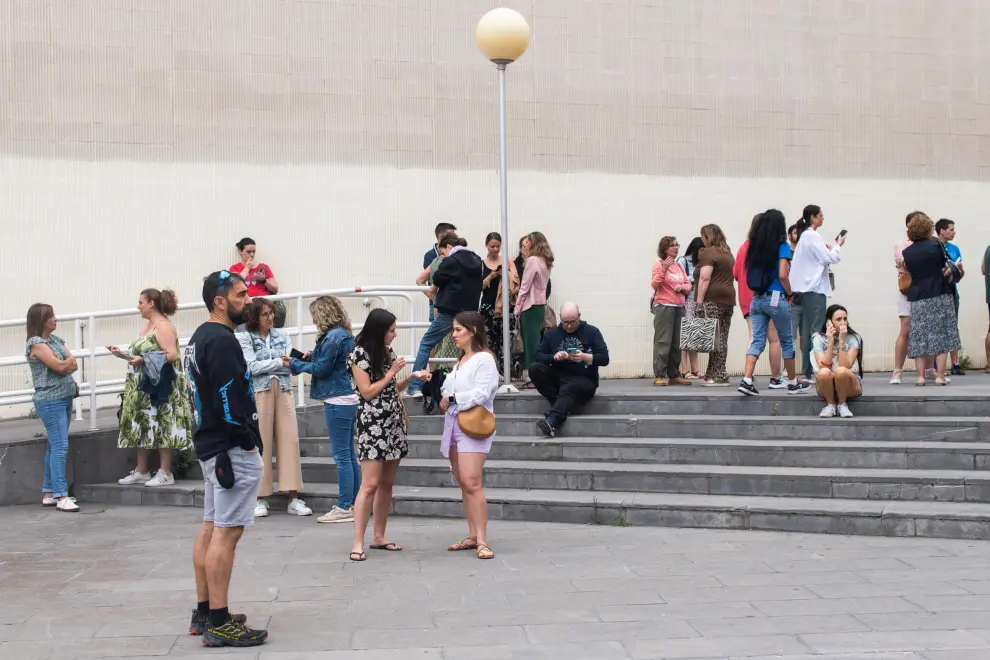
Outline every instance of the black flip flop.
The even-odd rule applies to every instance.
[[[399,552],[403,549],[394,542],[389,542],[382,545],[369,545],[370,549],[377,550],[381,550],[389,552]]]
[[[366,554],[363,552],[351,552],[349,557],[351,561],[357,562],[361,562],[366,561]]]

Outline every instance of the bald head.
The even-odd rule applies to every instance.
[[[560,321],[566,330],[573,331],[576,326],[580,322],[581,316],[580,310],[577,304],[572,302],[566,302],[559,309]]]

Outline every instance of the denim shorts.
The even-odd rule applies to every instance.
[[[205,488],[204,497],[204,521],[212,523],[217,527],[240,527],[254,524],[254,509],[257,499],[260,480],[263,472],[263,464],[260,452],[256,449],[248,452],[236,446],[228,451],[235,478],[233,487],[229,489],[224,488],[218,483],[215,472],[216,457],[200,462],[204,477]]]

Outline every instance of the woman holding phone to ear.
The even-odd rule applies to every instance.
[[[847,310],[842,305],[831,305],[826,312],[826,322],[820,331],[813,336],[812,345],[816,367],[816,390],[828,403],[819,416],[824,418],[837,416],[850,419],[853,415],[847,404],[849,399],[860,396],[863,392],[862,381],[862,337],[850,327]],[[858,374],[852,370],[855,364],[858,369]]]

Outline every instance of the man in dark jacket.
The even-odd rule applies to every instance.
[[[536,353],[536,362],[529,367],[529,375],[540,394],[550,402],[551,408],[536,425],[546,437],[553,437],[560,426],[574,409],[584,404],[594,396],[599,383],[598,369],[608,365],[610,360],[607,346],[599,329],[583,321],[578,306],[574,303],[565,303],[560,310],[560,325],[545,332],[542,342]]]
[[[432,282],[438,288],[434,304],[437,311],[430,326],[421,340],[413,371],[426,370],[432,350],[452,331],[454,316],[463,311],[478,311],[483,286],[482,261],[478,255],[467,249],[467,242],[461,238],[459,244],[452,247],[437,269]],[[408,396],[421,398],[422,381],[413,378],[408,387]]]

